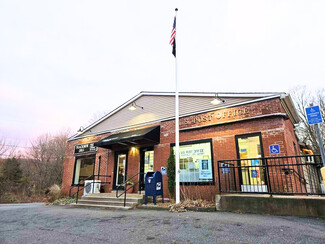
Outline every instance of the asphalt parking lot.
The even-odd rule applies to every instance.
[[[61,206],[45,206],[41,204],[12,204],[10,205],[0,205],[0,243],[121,243],[325,243],[325,220],[321,219],[257,215],[249,214],[239,214],[223,212],[207,213],[197,213],[193,212],[181,213],[172,213],[165,211],[142,210],[120,211],[112,211],[92,209],[80,209]]]

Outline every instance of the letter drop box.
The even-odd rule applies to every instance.
[[[163,187],[162,176],[161,172],[157,171],[153,172],[147,172],[145,176],[145,204],[147,204],[147,197],[152,195],[154,203],[156,206],[156,196],[161,195],[162,197],[162,202],[163,200]]]

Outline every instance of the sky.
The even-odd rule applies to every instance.
[[[75,132],[97,114],[114,109],[141,91],[175,91],[175,59],[171,53],[169,42],[173,21],[175,6],[179,9],[177,17],[177,54],[179,91],[231,92],[257,92],[288,91],[298,85],[304,85],[315,90],[325,88],[325,0],[251,0],[185,1],[103,0],[90,1],[78,0],[20,0],[0,0],[0,136],[10,141],[14,141],[22,147],[28,146],[30,141],[45,133],[54,134],[67,129]]]

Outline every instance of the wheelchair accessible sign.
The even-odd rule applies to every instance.
[[[269,148],[270,154],[280,154],[280,146],[277,144],[272,144],[274,145],[270,145]]]
[[[319,106],[311,106],[313,107],[309,107],[305,108],[306,113],[308,122],[309,125],[318,124],[323,122],[323,121],[320,110]]]

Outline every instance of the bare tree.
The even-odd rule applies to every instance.
[[[9,157],[7,158],[13,157],[16,151],[17,147],[17,143],[12,143],[14,142],[9,143],[3,136],[1,139],[0,137],[0,157]]]
[[[31,182],[33,182],[38,190],[40,190],[49,187],[54,184],[60,185],[62,181],[63,165],[66,149],[67,141],[69,134],[68,132],[63,132],[59,134],[54,136],[49,134],[45,134],[40,136],[31,143],[31,147],[28,152],[28,156],[23,167],[24,174],[30,178]]]
[[[98,111],[92,115],[90,119],[88,121],[86,126],[90,125],[91,124],[104,117],[108,112],[108,110],[104,110],[102,111]]]
[[[320,107],[321,112],[323,119],[325,115],[325,88],[317,91],[312,91],[308,89],[304,86],[300,86],[295,88],[290,92],[295,103],[297,111],[301,121],[299,125],[296,128],[296,132],[298,137],[300,141],[311,147],[314,152],[318,154],[320,153],[319,145],[317,139],[316,133],[313,125],[308,125],[307,117],[304,109],[312,104],[321,106]],[[324,123],[319,125],[323,140],[325,137],[325,127]]]

